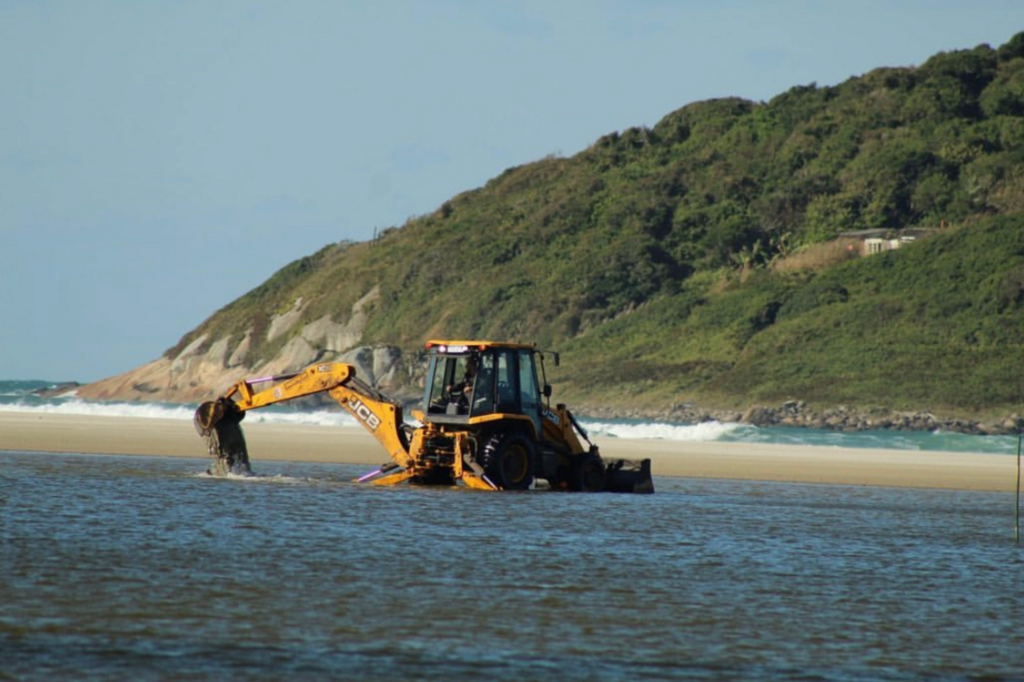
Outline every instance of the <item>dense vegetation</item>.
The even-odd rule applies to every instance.
[[[693,103],[664,117],[653,129],[635,128],[605,136],[572,158],[548,158],[512,169],[370,243],[331,245],[286,267],[261,286],[224,308],[167,352],[172,355],[201,332],[232,333],[260,330],[302,296],[307,321],[329,314],[345,320],[356,300],[380,286],[363,341],[416,348],[429,336],[509,338],[563,349],[565,361],[554,377],[564,397],[590,404],[661,406],[686,401],[726,407],[796,398],[819,404],[925,408],[975,414],[1017,408],[1024,402],[1020,369],[1024,319],[1024,32],[996,50],[986,46],[936,55],[917,68],[881,68],[833,87],[799,86],[763,103],[729,99]],[[895,231],[910,227],[939,228],[936,234],[899,250],[865,258],[824,257],[844,232],[873,228]],[[288,339],[253,345],[251,359],[268,355]]]

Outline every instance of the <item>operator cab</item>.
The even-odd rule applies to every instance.
[[[482,342],[431,342],[426,345],[431,352],[424,398],[428,419],[435,422],[468,424],[474,418],[500,414],[515,414],[530,417],[539,433],[541,424],[542,398],[535,360],[538,351],[531,346]]]

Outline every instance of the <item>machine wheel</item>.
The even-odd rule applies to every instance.
[[[598,454],[591,452],[578,457],[571,465],[569,486],[571,490],[578,492],[602,492],[605,488],[605,469],[603,461]]]
[[[519,432],[493,434],[487,439],[482,450],[481,463],[487,475],[494,484],[506,490],[527,490],[532,483],[534,476],[534,447],[532,442]]]

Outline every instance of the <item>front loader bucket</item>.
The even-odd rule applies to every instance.
[[[651,474],[651,459],[629,460],[619,459],[608,461],[605,474],[605,490],[609,492],[649,494],[654,492],[653,480]]]
[[[223,476],[230,474],[248,475],[252,473],[244,437],[239,424],[246,414],[236,407],[233,401],[222,398],[215,401],[205,402],[197,409],[194,418],[194,424],[198,434],[206,439],[209,453],[215,460],[207,472],[212,475]]]

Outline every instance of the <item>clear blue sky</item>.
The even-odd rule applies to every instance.
[[[832,85],[880,66],[918,65],[935,52],[1003,43],[1024,27],[1024,2],[1017,0],[702,1],[672,0],[423,0],[245,2],[213,1],[0,1],[0,379],[96,380],[149,363],[219,308],[257,285],[288,263],[338,240],[367,240],[375,231],[432,211],[454,194],[479,186],[505,169],[552,154],[573,155],[607,132],[654,124],[666,114],[691,102],[726,95],[765,101],[797,84]]]

